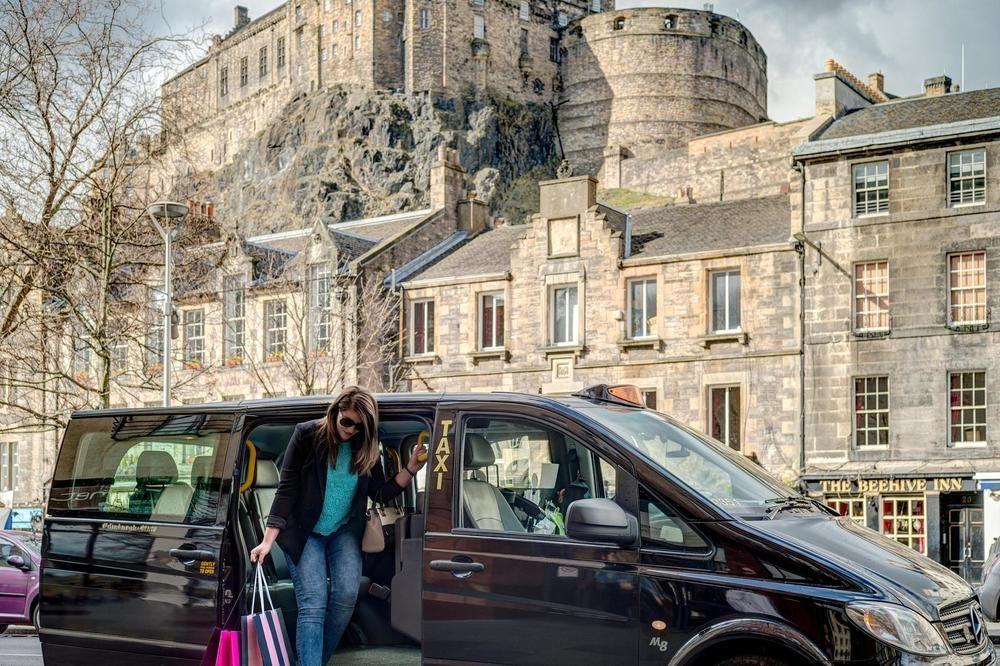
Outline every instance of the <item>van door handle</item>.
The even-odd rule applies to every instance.
[[[485,565],[479,562],[456,560],[432,560],[430,564],[431,569],[438,571],[444,571],[452,573],[452,575],[458,578],[468,578],[471,574],[484,571]]]
[[[212,551],[180,548],[174,548],[169,550],[170,556],[183,561],[193,561],[206,562],[215,561],[215,555]]]

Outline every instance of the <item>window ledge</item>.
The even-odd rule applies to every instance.
[[[496,359],[504,361],[508,361],[510,357],[510,351],[505,347],[502,348],[478,350],[469,354],[475,364],[483,360]]]
[[[891,214],[887,211],[883,212],[858,214],[854,215],[853,219],[858,220],[863,220],[883,217],[887,217]]]
[[[964,333],[980,332],[989,330],[991,324],[987,321],[980,322],[954,322],[947,325],[948,329],[955,332]]]
[[[431,364],[440,362],[440,358],[434,353],[428,353],[426,354],[410,355],[403,358],[404,362],[412,364]]]
[[[885,329],[853,330],[852,335],[857,339],[878,339],[890,337],[891,329]]]
[[[573,353],[574,354],[578,354],[583,352],[586,348],[581,344],[577,344],[573,345],[552,345],[539,348],[539,351],[547,358],[552,355]]]
[[[714,332],[701,337],[700,340],[701,346],[706,349],[717,343],[737,342],[743,345],[747,345],[749,341],[748,334],[744,331],[726,331],[724,332]]]
[[[948,205],[948,208],[963,208],[981,206],[985,206],[986,202],[985,199],[981,201],[968,202],[951,204]]]
[[[663,341],[658,337],[646,337],[642,338],[629,338],[618,340],[617,344],[620,350],[626,350],[644,348],[659,349]]]
[[[950,443],[950,448],[955,449],[966,449],[985,448],[989,447],[987,442],[961,442],[957,443],[953,442],[954,443]]]

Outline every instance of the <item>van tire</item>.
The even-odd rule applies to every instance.
[[[33,606],[31,618],[36,632],[40,630],[40,604],[36,601]]]
[[[727,657],[716,663],[716,666],[791,666],[785,660],[773,658],[774,657],[759,655],[745,655],[739,656]]]

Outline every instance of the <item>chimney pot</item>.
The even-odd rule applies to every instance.
[[[234,28],[239,29],[250,23],[248,8],[244,6],[236,5],[234,13]]]
[[[868,84],[870,88],[884,93],[884,75],[880,72],[876,72],[868,75]]]

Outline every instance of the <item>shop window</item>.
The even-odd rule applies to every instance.
[[[867,526],[867,521],[866,502],[864,498],[844,498],[832,497],[826,499],[826,505],[837,511],[839,515],[849,518],[861,526]]]
[[[923,497],[894,498],[887,497],[882,499],[882,533],[887,536],[926,555],[926,524],[925,501]]]

